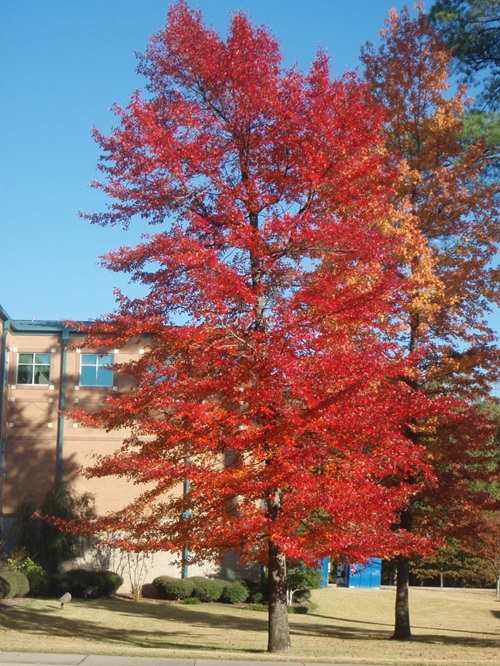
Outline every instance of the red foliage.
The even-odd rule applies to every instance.
[[[308,74],[281,68],[278,44],[264,28],[257,28],[242,14],[234,14],[226,43],[202,24],[201,16],[181,2],[171,8],[165,30],[153,38],[138,68],[148,79],[147,95],[134,94],[127,109],[116,109],[120,124],[107,138],[97,131],[94,136],[104,152],[99,165],[106,181],[98,186],[113,200],[106,213],[89,217],[94,223],[126,225],[141,218],[162,228],[134,248],[121,248],[104,257],[107,268],[125,272],[149,289],[144,298],[131,300],[120,294],[116,313],[92,327],[90,342],[118,346],[137,335],[148,342],[146,354],[123,369],[135,379],[135,389],[128,394],[112,394],[98,414],[75,413],[86,425],[129,429],[120,450],[97,461],[88,476],[121,475],[146,488],[122,511],[72,527],[95,533],[116,533],[132,548],[189,550],[193,561],[236,548],[243,557],[267,563],[271,545],[285,556],[311,562],[327,555],[362,560],[369,556],[423,549],[426,541],[392,528],[395,515],[431,476],[424,451],[408,434],[417,421],[450,405],[434,403],[410,386],[415,370],[395,341],[394,315],[406,300],[406,285],[395,264],[404,238],[389,224],[395,174],[380,137],[385,116],[353,74],[332,82],[326,57],[320,52]],[[189,480],[189,491],[178,496],[173,492],[183,478]]]

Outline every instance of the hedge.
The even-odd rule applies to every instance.
[[[22,551],[19,553],[15,553],[7,559],[7,570],[20,572],[27,576],[29,584],[29,592],[30,596],[42,596],[49,591],[50,577],[42,566],[33,561],[29,556],[26,556]]]
[[[249,596],[249,590],[242,582],[236,581],[235,582],[227,583],[224,587],[222,595],[221,600],[226,603],[233,604],[242,603],[246,601]]]
[[[162,597],[168,600],[181,600],[186,599],[191,596],[194,590],[194,584],[190,578],[183,579],[166,576],[159,576],[152,581],[152,584]]]
[[[124,581],[122,576],[112,571],[104,570],[106,571],[100,571],[98,572],[101,577],[103,588],[103,596],[109,596],[117,592],[118,589],[122,586]]]
[[[40,566],[40,570],[25,570],[21,573],[24,573],[28,579],[29,583],[31,597],[43,596],[48,593],[50,585],[50,577]]]
[[[219,579],[210,579],[196,576],[189,579],[194,585],[192,596],[199,599],[203,602],[209,602],[218,601],[221,597],[227,582]]]
[[[6,598],[23,597],[29,593],[30,588],[28,578],[24,573],[17,571],[12,571],[4,570],[0,572],[0,598]]]
[[[238,581],[230,583],[224,580],[218,579],[211,579],[199,576],[184,579],[167,576],[159,576],[152,581],[152,584],[162,598],[169,600],[195,600],[203,602],[212,602],[221,600],[222,602],[231,604],[242,603],[249,597],[249,591],[246,585],[242,582]]]
[[[123,578],[115,572],[109,571],[96,571],[81,569],[74,569],[61,574],[54,575],[52,581],[52,588],[53,592],[56,596],[60,596],[66,592],[70,592],[74,598],[96,598],[104,596],[109,596],[118,590],[123,583]]]

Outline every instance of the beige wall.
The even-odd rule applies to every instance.
[[[7,345],[10,354],[8,385],[4,395],[5,443],[5,485],[3,501],[3,515],[12,515],[21,501],[30,500],[40,502],[54,482],[56,470],[56,459],[61,359],[61,344],[58,336],[19,336],[8,334]],[[16,378],[18,353],[35,352],[50,353],[51,359],[50,386],[29,386],[17,385]]]
[[[121,508],[137,494],[137,488],[127,481],[113,477],[87,480],[81,473],[83,467],[91,465],[95,454],[107,454],[118,450],[127,431],[108,433],[100,429],[84,427],[72,420],[68,414],[72,409],[80,407],[86,410],[98,409],[111,391],[124,391],[130,389],[130,379],[115,373],[113,388],[79,386],[81,353],[99,352],[103,350],[78,349],[78,345],[83,343],[83,336],[70,336],[66,354],[65,382],[61,382],[62,356],[62,338],[60,333],[22,335],[10,332],[6,338],[9,351],[9,379],[3,396],[5,452],[5,478],[0,480],[0,518],[12,519],[21,502],[29,500],[39,504],[54,485],[58,467],[58,441],[63,441],[62,478],[78,492],[91,492],[95,497],[95,511],[100,514]],[[18,353],[41,352],[50,354],[50,386],[17,385],[17,367]],[[169,553],[157,553],[149,562],[146,583],[161,574],[180,576],[180,568],[172,563],[175,558]],[[107,351],[115,353],[115,362],[125,362],[139,357],[141,347],[130,342],[124,349]],[[212,565],[189,566],[189,575],[210,575],[218,570]],[[65,388],[65,417],[61,418],[61,386]],[[182,493],[182,483],[177,490]]]
[[[39,504],[56,480],[59,430],[62,426],[63,458],[62,477],[79,491],[86,490],[96,494],[96,511],[103,512],[119,508],[130,498],[133,486],[119,479],[87,480],[80,475],[81,467],[90,465],[94,454],[110,453],[120,446],[122,434],[83,427],[67,417],[60,420],[62,344],[60,335],[17,335],[9,334],[7,343],[10,353],[8,385],[4,395],[4,434],[6,443],[5,462],[5,477],[3,499],[3,515],[8,516],[14,513],[19,503],[29,499]],[[66,361],[65,413],[78,406],[87,410],[98,409],[111,391],[128,389],[130,385],[129,380],[115,373],[113,388],[80,386],[80,365],[81,353],[77,346],[80,338],[74,337],[69,340]],[[50,353],[50,385],[17,385],[17,364],[18,354],[33,352]],[[131,345],[124,350],[115,350],[115,362],[128,361],[139,356],[139,346]],[[85,349],[84,354],[94,351]]]
[[[137,489],[129,482],[113,477],[102,479],[86,479],[80,474],[74,477],[74,469],[91,466],[95,455],[106,455],[118,450],[127,431],[116,431],[109,433],[102,429],[84,427],[70,418],[65,418],[64,423],[64,462],[63,473],[64,479],[70,481],[78,492],[88,491],[95,495],[95,509],[97,513],[103,513],[121,508],[137,493]],[[84,387],[79,385],[81,355],[78,349],[72,348],[67,353],[67,365],[66,408],[68,412],[75,408],[81,408],[87,411],[97,410],[102,406],[110,392],[129,390],[131,380],[118,373],[114,373],[114,388],[98,387]],[[139,358],[139,345],[129,344],[124,349],[113,350],[115,363],[127,362]],[[93,352],[84,348],[83,353]]]

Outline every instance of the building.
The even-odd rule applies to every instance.
[[[112,391],[126,391],[131,388],[130,381],[122,374],[112,372],[114,362],[127,362],[138,358],[143,351],[139,344],[129,343],[125,348],[112,350],[83,348],[86,336],[61,321],[28,320],[12,320],[0,305],[0,384],[2,388],[0,403],[0,544],[6,537],[21,502],[31,501],[38,506],[56,483],[66,482],[79,493],[90,492],[95,496],[94,510],[99,514],[119,509],[128,503],[137,491],[131,483],[116,477],[101,479],[85,479],[81,468],[92,465],[92,455],[111,453],[118,449],[126,433],[82,427],[67,416],[67,412],[77,406],[90,411],[98,409]],[[183,570],[183,575],[205,575],[215,573],[227,577],[252,573],[239,567],[235,557],[228,554],[223,562],[221,570],[217,571],[211,565],[191,567]],[[161,574],[179,576],[180,570],[170,553],[155,555],[146,582]],[[328,583],[328,564],[325,565],[324,584]],[[183,483],[180,479],[178,492],[183,492]]]
[[[95,511],[99,514],[121,508],[133,497],[135,488],[125,480],[116,478],[85,479],[80,469],[91,464],[93,455],[111,453],[120,447],[124,433],[82,427],[66,416],[67,411],[76,406],[89,410],[98,409],[111,391],[127,391],[130,387],[128,379],[112,370],[113,362],[126,362],[138,357],[142,351],[138,344],[129,343],[126,348],[110,350],[80,348],[86,337],[61,321],[13,320],[0,305],[0,380],[2,388],[0,404],[0,541],[5,540],[19,505],[27,500],[40,504],[50,489],[60,482],[70,484],[78,493],[89,492],[95,496]],[[155,558],[148,580],[159,574],[180,575],[179,567],[173,565],[173,556],[166,554]],[[188,575],[209,573],[206,569],[191,567]]]
[[[1,431],[0,528],[5,529],[20,503],[27,499],[39,503],[57,480],[72,483],[77,491],[83,490],[79,469],[88,462],[91,449],[114,450],[120,442],[118,435],[80,427],[65,416],[65,411],[76,405],[89,409],[97,408],[111,391],[127,389],[124,378],[113,374],[111,366],[117,356],[126,361],[141,353],[138,348],[115,350],[111,354],[102,350],[80,350],[84,337],[61,322],[12,320],[0,307],[1,362],[0,379],[3,387],[0,405]],[[96,511],[115,509],[127,496],[127,488],[112,487],[92,488],[92,482],[85,481],[85,490],[96,493]]]

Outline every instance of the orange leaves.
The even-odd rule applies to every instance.
[[[492,438],[488,419],[471,406],[487,396],[500,371],[500,356],[493,332],[485,321],[490,307],[497,297],[499,283],[492,268],[500,237],[494,187],[484,179],[483,144],[466,146],[461,139],[462,119],[466,106],[465,89],[459,88],[453,95],[448,92],[451,55],[428,25],[420,3],[414,20],[408,9],[390,14],[381,47],[366,46],[362,55],[366,79],[375,98],[387,108],[386,148],[399,163],[399,177],[393,203],[392,219],[397,230],[400,243],[395,256],[408,281],[409,291],[398,312],[400,325],[396,328],[410,355],[417,354],[421,372],[405,375],[415,385],[420,385],[429,396],[439,396],[438,410],[412,422],[409,431],[412,441],[427,448],[427,460],[432,472],[420,488],[412,518],[414,532],[432,536],[455,530],[462,538],[467,532],[459,526],[473,521],[484,498],[471,483],[490,476]]]
[[[481,143],[468,147],[460,140],[465,101],[465,90],[461,88],[453,95],[447,94],[451,55],[428,25],[420,5],[418,17],[412,20],[407,7],[399,14],[391,12],[383,42],[378,50],[369,45],[362,51],[366,79],[374,95],[387,109],[387,149],[401,162],[399,187],[394,200],[396,223],[406,235],[400,259],[410,278],[412,297],[408,307],[408,326],[414,338],[439,345],[439,341],[460,340],[467,345],[476,334],[486,342],[491,332],[484,326],[484,317],[499,285],[493,286],[491,264],[500,238],[499,223],[491,224],[497,217],[493,187],[482,179],[484,164],[479,157],[484,149]],[[497,355],[495,350],[491,345],[490,354],[492,359]]]

